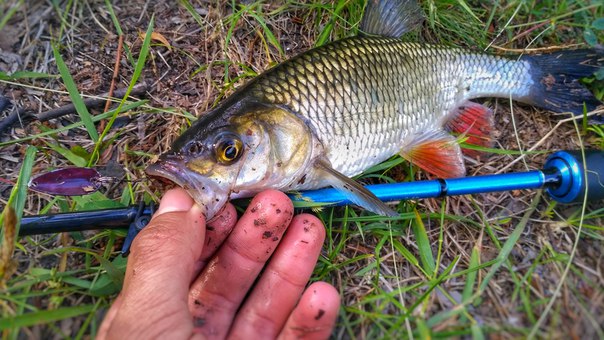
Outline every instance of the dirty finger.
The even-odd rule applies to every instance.
[[[298,304],[284,326],[278,338],[281,339],[328,339],[334,327],[339,308],[340,298],[336,289],[330,284],[323,282],[316,282],[309,286],[304,293]]]
[[[201,333],[209,338],[224,338],[227,334],[236,312],[251,286],[278,244],[293,215],[293,207],[291,202],[284,193],[273,190],[268,190],[256,196],[227,239],[215,255],[208,263],[197,280],[191,286],[189,298],[189,307],[194,317],[195,331]]]
[[[321,250],[325,236],[325,230],[323,225],[317,217],[307,214],[303,214],[294,217],[284,237],[256,285],[240,310],[228,336],[234,338],[244,338],[250,334],[255,334],[260,338],[276,338],[291,313],[303,292],[315,266]]]
[[[225,206],[222,212],[213,219],[206,227],[205,239],[202,253],[197,265],[196,275],[198,275],[202,269],[206,266],[208,260],[214,255],[229,235],[237,222],[237,212],[234,206],[230,203]]]

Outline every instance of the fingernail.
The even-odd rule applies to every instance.
[[[159,215],[170,212],[178,212],[189,211],[193,205],[193,201],[190,197],[184,190],[180,189],[173,189],[166,192],[162,198],[160,202],[159,208],[157,210],[155,215]]]

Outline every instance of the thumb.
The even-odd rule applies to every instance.
[[[185,333],[188,337],[194,325],[183,320],[192,320],[187,305],[189,287],[196,269],[195,263],[200,259],[205,235],[205,220],[200,209],[182,189],[167,191],[162,199],[158,211],[144,229],[134,239],[128,261],[123,287],[117,302],[108,313],[108,317],[104,322],[100,332],[100,338],[110,338],[119,334],[120,338],[138,337],[143,338],[153,338],[152,334],[172,334],[174,338],[181,338]],[[185,326],[168,330],[163,329],[165,325],[182,324]],[[154,322],[161,319],[161,323]]]
[[[204,243],[205,231],[205,221],[200,208],[196,205],[185,191],[181,189],[175,189],[167,192],[162,199],[158,210],[149,223],[136,237],[132,245],[127,267],[123,290],[129,292],[132,285],[134,290],[148,292],[152,290],[162,291],[167,296],[174,294],[186,294],[195,271],[196,263],[200,257]]]

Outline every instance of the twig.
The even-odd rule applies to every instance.
[[[118,45],[117,49],[116,58],[114,66],[114,71],[113,73],[110,87],[108,97],[112,97],[115,86],[115,82],[118,77],[119,73],[119,67],[120,63],[123,44],[123,35],[119,35]],[[103,112],[107,112],[111,103],[110,99],[108,98]]]
[[[73,104],[69,104],[58,108],[50,110],[40,114],[37,117],[38,120],[42,122],[76,112],[75,106]],[[104,98],[89,98],[84,100],[84,103],[87,108],[97,107],[105,103],[106,99]],[[147,90],[148,86],[145,82],[143,82],[133,87],[130,95],[140,95],[144,94]],[[114,95],[116,97],[121,97],[125,95],[127,91],[127,87],[122,89],[115,90]],[[109,93],[106,93],[100,96],[103,97],[110,97]]]
[[[529,34],[534,31],[546,25],[551,23],[551,20],[547,20],[545,21],[540,23],[518,34],[511,39],[508,43],[509,44],[519,39],[524,36]]]
[[[118,77],[119,73],[119,68],[121,57],[121,52],[123,44],[123,35],[119,35],[118,41],[118,45],[117,50],[113,73],[109,90],[106,103],[103,112],[107,112],[111,104],[111,97],[113,96],[113,92],[115,88],[115,82]],[[100,122],[98,129],[99,133],[105,129],[105,122],[104,120]]]
[[[6,109],[12,105],[11,101],[6,97],[1,95],[0,96],[0,112],[4,111]]]
[[[13,108],[6,118],[2,119],[0,122],[0,134],[2,134],[20,121],[27,120],[34,118],[33,114],[24,108]]]
[[[581,46],[581,44],[568,44],[570,45],[558,46],[553,46],[533,48],[507,48],[500,46],[496,45],[492,45],[491,47],[498,50],[508,53],[520,54],[523,53],[546,53],[563,50],[575,49]]]

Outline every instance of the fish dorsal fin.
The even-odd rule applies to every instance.
[[[419,26],[424,21],[423,11],[415,0],[369,0],[367,4],[363,18],[360,27],[363,32],[372,35],[377,35],[396,38],[399,38],[408,32]]]
[[[493,111],[489,108],[483,105],[469,101],[467,101],[453,110],[449,115],[449,119],[445,126],[445,130],[458,134],[466,136],[468,144],[485,147],[493,147],[492,133],[494,129],[494,124]],[[480,151],[469,149],[463,149],[464,154],[468,156],[475,157],[479,155]]]
[[[454,137],[442,130],[436,130],[423,133],[415,138],[400,151],[401,156],[413,164],[430,173],[440,178],[452,178],[465,176],[465,168],[461,151],[458,141]]]
[[[361,207],[372,212],[380,215],[394,217],[400,215],[389,207],[363,186],[352,179],[347,177],[334,169],[324,161],[319,160],[315,162],[315,168],[323,173],[325,178],[329,183],[333,187],[342,193],[348,200]]]

